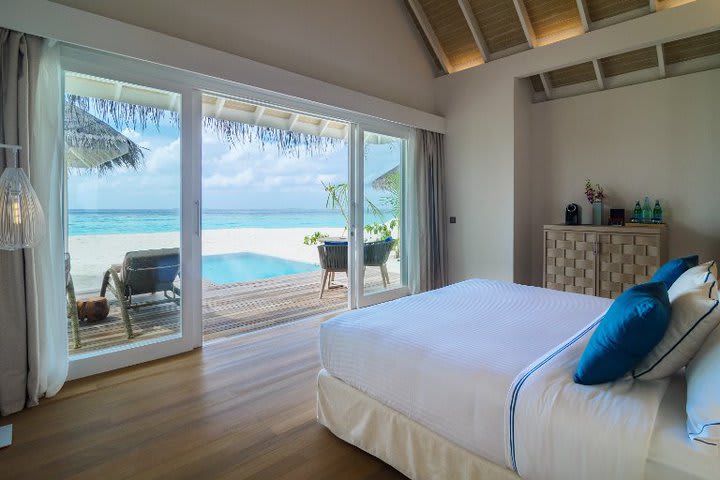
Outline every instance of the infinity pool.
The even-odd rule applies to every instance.
[[[286,275],[315,271],[319,270],[319,266],[308,263],[299,262],[271,256],[243,252],[238,253],[202,256],[202,278],[216,284],[223,284],[250,281]]]

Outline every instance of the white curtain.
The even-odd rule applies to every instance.
[[[0,125],[0,143],[21,145],[20,165],[28,174],[45,213],[49,231],[34,249],[0,253],[0,415],[7,415],[38,403],[40,397],[56,395],[67,377],[68,364],[64,287],[62,202],[63,194],[62,129],[62,91],[58,47],[52,47],[46,39],[0,28],[0,103],[2,114]]]
[[[46,215],[47,231],[43,241],[33,249],[33,271],[36,287],[33,301],[37,306],[37,322],[28,326],[28,360],[29,364],[28,387],[28,406],[35,405],[41,396],[51,397],[57,393],[65,382],[68,371],[68,345],[65,294],[64,247],[64,220],[63,209],[64,187],[62,80],[60,64],[59,46],[44,40],[39,67],[35,108],[35,120],[31,126],[31,143],[33,147],[33,157],[30,163],[30,177]]]

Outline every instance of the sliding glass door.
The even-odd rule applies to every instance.
[[[191,173],[193,166],[191,125],[183,120],[193,112],[194,92],[172,87],[171,83],[136,78],[123,74],[98,75],[95,66],[69,61],[66,65],[64,107],[66,187],[65,204],[66,253],[65,258],[68,302],[68,340],[71,378],[81,377],[189,350],[198,344],[195,312],[192,299],[197,267],[194,263],[195,236],[199,235],[196,211],[196,191]]]
[[[409,129],[358,125],[355,138],[356,142],[353,186],[354,212],[353,235],[353,303],[357,308],[394,299],[408,294],[407,249],[403,241],[407,230],[405,218],[406,210],[406,168],[408,153]]]

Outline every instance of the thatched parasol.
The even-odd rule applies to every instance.
[[[395,185],[397,182],[396,178],[399,174],[399,166],[396,166],[386,172],[372,182],[372,187],[377,190],[382,190],[389,191],[393,190]]]
[[[65,145],[65,157],[66,165],[70,168],[93,170],[101,174],[120,167],[127,167],[135,169],[139,166],[144,156],[142,148],[109,125],[72,102],[66,102],[64,111]]]

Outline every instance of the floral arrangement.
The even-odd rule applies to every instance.
[[[604,189],[598,183],[593,187],[591,180],[588,178],[585,185],[585,194],[588,202],[592,204],[596,201],[602,202],[605,198]]]

